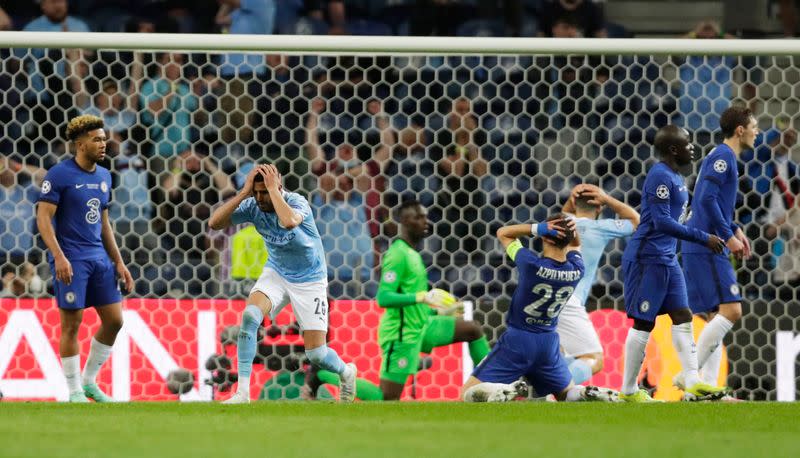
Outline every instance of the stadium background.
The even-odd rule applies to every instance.
[[[360,56],[269,54],[243,58],[234,54],[6,48],[2,49],[2,204],[3,298],[0,310],[0,390],[8,394],[43,378],[45,350],[35,345],[39,325],[53,352],[57,329],[49,296],[50,274],[33,223],[33,202],[45,169],[70,155],[62,134],[66,118],[85,111],[105,117],[111,136],[109,166],[115,177],[111,214],[125,258],[137,282],[134,299],[126,305],[140,317],[154,338],[141,331],[130,350],[130,378],[134,400],[168,398],[163,382],[171,366],[158,366],[159,345],[179,365],[194,373],[197,390],[204,389],[200,355],[223,352],[224,328],[237,323],[242,299],[265,256],[249,232],[214,233],[204,224],[211,209],[237,188],[254,161],[273,161],[285,176],[285,186],[310,198],[328,255],[332,299],[342,300],[341,327],[333,327],[332,344],[374,366],[378,357],[368,346],[379,315],[373,305],[347,315],[352,300],[371,300],[376,289],[378,256],[396,233],[390,210],[404,198],[415,197],[429,207],[435,230],[423,248],[431,283],[475,303],[475,316],[493,342],[504,331],[503,316],[515,284],[511,268],[494,242],[493,231],[505,222],[539,221],[560,207],[572,186],[585,180],[636,207],[645,172],[654,161],[650,142],[657,127],[672,121],[688,127],[703,154],[714,145],[719,112],[731,102],[752,105],[765,135],[756,151],[742,155],[739,221],[754,242],[755,258],[737,267],[746,300],[744,317],[726,344],[731,362],[729,383],[743,399],[778,399],[778,370],[790,381],[782,399],[795,398],[798,299],[798,211],[794,202],[780,214],[770,207],[774,191],[789,203],[800,190],[796,161],[797,66],[794,57],[752,56],[557,55],[536,53],[514,56]],[[614,38],[682,33],[724,35],[712,25],[689,30],[686,16],[732,20],[721,2],[702,2],[678,20],[649,21],[643,11],[664,2],[607,2],[605,32]],[[623,310],[619,269],[622,242],[607,252],[589,303],[609,354],[619,351],[627,323],[609,311]],[[421,399],[451,398],[461,376],[461,353],[456,347],[433,358],[433,367],[420,376]],[[497,19],[451,21],[452,33],[464,36],[534,35],[547,21],[541,10],[526,8],[520,26]],[[294,370],[299,343],[289,316],[264,341],[265,382],[275,369]],[[353,7],[346,26],[353,35],[408,34],[414,15],[372,13]],[[303,16],[294,20],[278,17],[275,30],[281,34],[326,34],[338,24]],[[201,318],[189,311],[214,311],[212,342],[200,350]],[[788,152],[791,172],[785,192],[773,177],[777,156]],[[115,14],[90,16],[92,30],[113,31]],[[549,30],[576,36],[582,22],[572,16]],[[612,384],[620,368],[609,363],[597,381]],[[780,26],[766,14],[762,35],[780,33]],[[118,23],[147,29],[150,18],[136,18]],[[781,370],[775,343],[782,338],[786,349]],[[110,383],[115,359],[100,377]],[[743,38],[758,32],[738,24]]]

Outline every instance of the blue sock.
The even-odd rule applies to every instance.
[[[253,360],[255,356],[257,348],[257,331],[264,318],[260,308],[254,305],[247,305],[242,315],[242,321],[237,341],[237,366],[238,374],[240,379],[244,378],[249,379],[252,369]]]
[[[564,358],[568,366],[574,362],[576,358],[572,356],[566,356],[565,354]]]
[[[345,364],[343,361],[335,351],[325,345],[313,349],[304,351],[305,353],[311,363],[322,369],[330,371],[339,374],[345,371]]]
[[[568,366],[575,384],[581,384],[588,380],[592,377],[592,367],[582,359],[574,359]]]

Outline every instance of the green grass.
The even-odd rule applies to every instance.
[[[352,456],[421,458],[433,456],[472,457],[629,457],[646,458],[669,457],[800,457],[800,404],[754,403],[726,404],[699,404],[673,403],[657,405],[517,403],[501,404],[421,403],[361,403],[345,405],[323,402],[263,402],[238,407],[217,404],[139,403],[109,405],[77,405],[46,403],[0,403],[0,457],[30,456],[35,457],[198,457],[284,457],[325,458],[333,456]]]

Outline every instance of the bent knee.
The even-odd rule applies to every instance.
[[[722,304],[720,305],[718,314],[720,314],[733,323],[741,319],[742,315],[742,310],[741,303],[734,303]]]

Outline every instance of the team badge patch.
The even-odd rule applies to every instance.
[[[713,165],[713,169],[718,173],[722,173],[726,171],[728,166],[727,162],[722,159],[718,159],[720,160],[715,161]]]
[[[738,296],[740,293],[740,289],[738,285],[736,284],[732,284],[730,287],[730,291],[732,295]]]
[[[51,184],[48,180],[44,180],[46,181],[43,181],[41,189],[42,194],[46,194],[50,192],[51,188]]]
[[[646,313],[649,310],[650,306],[649,301],[644,300],[640,305],[640,310],[642,313]]]
[[[405,368],[409,365],[408,364],[407,358],[403,357],[398,360],[397,364],[399,368]]]
[[[384,273],[383,277],[384,281],[390,283],[394,282],[397,278],[396,272],[392,271],[388,271]]]
[[[624,222],[621,220],[614,220],[614,223],[617,228],[621,230],[622,228],[623,230]]]
[[[670,195],[670,193],[669,189],[666,185],[662,184],[657,187],[656,192],[656,196],[660,199],[668,199]]]
[[[100,185],[100,188],[103,193],[104,193],[108,192],[108,186],[106,182],[104,181],[102,181]]]
[[[75,302],[75,296],[74,292],[67,292],[65,296],[65,300],[69,303],[71,304]]]

